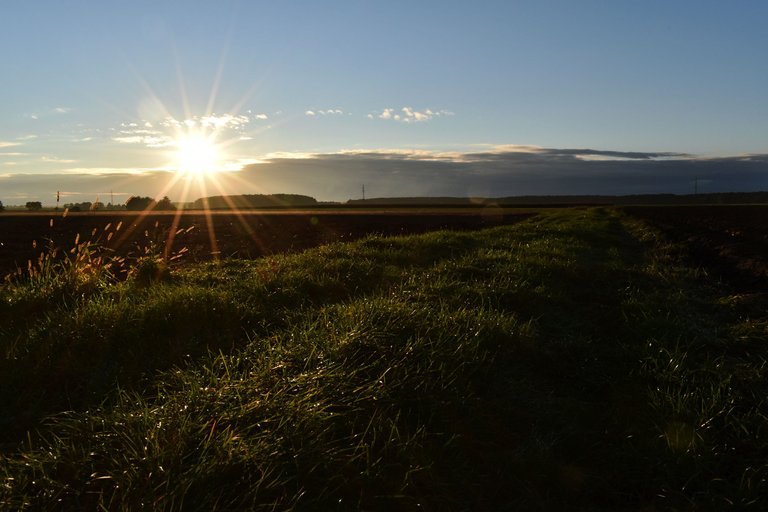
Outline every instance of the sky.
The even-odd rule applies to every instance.
[[[58,190],[64,202],[126,200],[130,195],[168,196],[177,201],[227,193],[300,193],[335,202],[360,197],[363,184],[368,197],[441,195],[495,197],[517,195],[675,193],[709,192],[768,190],[768,30],[768,1],[644,0],[375,1],[115,0],[31,0],[4,3],[0,27],[0,199],[6,206],[36,200],[53,205]]]

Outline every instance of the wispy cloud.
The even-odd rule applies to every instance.
[[[483,151],[461,153],[464,161],[483,160],[494,158],[503,158],[508,155],[537,155],[542,159],[546,158],[552,160],[577,160],[587,162],[633,161],[650,160],[654,161],[699,159],[693,155],[687,153],[667,152],[639,152],[585,149],[570,149],[548,148],[542,146],[509,144],[502,145],[486,144],[474,144],[473,146],[483,148]]]
[[[63,106],[59,106],[45,110],[23,114],[25,117],[33,120],[37,120],[41,118],[50,116],[67,114],[73,112],[74,108]]]
[[[170,174],[166,171],[155,168],[137,168],[115,167],[84,167],[76,168],[70,168],[64,169],[60,172],[70,175],[96,176],[113,175],[138,176],[145,175],[149,175],[153,173],[162,173],[165,175]]]
[[[155,133],[161,133],[157,130],[164,128],[200,127],[218,130],[223,129],[231,129],[236,130],[241,129],[250,123],[250,118],[245,115],[223,114],[217,114],[213,113],[205,116],[193,116],[188,118],[178,119],[169,115],[155,124],[149,121],[122,123],[120,128],[127,129],[131,129],[154,130]]]
[[[354,157],[367,156],[374,158],[391,159],[421,160],[426,161],[461,161],[464,153],[456,152],[438,151],[422,149],[410,149],[394,148],[390,149],[382,148],[377,149],[345,149],[333,154],[343,156],[345,155]]]
[[[21,143],[20,142],[10,141],[0,141],[0,148],[13,147],[21,145]]]
[[[314,153],[302,152],[272,152],[265,155],[258,159],[261,162],[267,162],[272,160],[283,159],[310,159],[317,158],[318,154]]]
[[[217,130],[226,128],[238,130],[248,124],[250,120],[247,116],[241,115],[233,115],[229,114],[221,115],[211,114],[213,115],[204,116],[193,120],[199,121],[200,125],[205,128],[212,128]]]
[[[261,112],[262,113],[255,113],[251,110],[247,110],[246,113],[252,118],[250,119],[261,120],[267,120],[269,119],[269,115],[265,113]],[[277,115],[281,114],[281,112],[277,112],[273,115]]]
[[[174,144],[174,140],[171,138],[166,136],[146,135],[127,135],[123,136],[112,137],[113,141],[124,144],[141,144],[151,148],[161,148],[170,146]]]
[[[77,161],[78,160],[68,159],[57,157],[44,156],[39,159],[43,162],[50,163],[76,163]]]
[[[241,134],[250,122],[250,118],[244,115],[222,114],[211,114],[204,116],[195,116],[183,119],[179,119],[169,116],[156,123],[145,121],[121,123],[120,128],[113,130],[117,133],[112,137],[112,141],[124,144],[140,144],[150,148],[163,148],[176,145],[179,132],[200,131],[204,133],[221,133],[227,131]]]
[[[399,109],[391,108],[386,108],[381,111],[374,112],[367,115],[368,119],[375,119],[390,120],[407,123],[425,122],[437,117],[446,117],[455,115],[455,113],[447,110],[439,110],[425,109],[420,111],[408,106]]]
[[[326,116],[334,116],[343,115],[346,113],[342,110],[337,108],[332,108],[328,109],[317,109],[309,110],[305,111],[305,115],[309,117]]]

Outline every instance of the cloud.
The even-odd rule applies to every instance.
[[[68,168],[61,171],[63,173],[75,176],[93,176],[116,175],[135,176],[148,175],[159,172],[168,175],[167,171],[154,168],[137,168],[115,167],[82,167],[80,168]]]
[[[583,160],[641,160],[691,158],[691,155],[682,153],[660,152],[632,152],[610,151],[603,151],[588,149],[542,149],[538,152],[553,155],[573,156]]]
[[[515,150],[491,147],[488,151],[464,153],[421,150],[356,150],[306,156],[292,154],[270,155],[260,164],[245,167],[240,176],[247,181],[258,183],[270,192],[304,193],[324,199],[340,200],[358,197],[360,185],[364,183],[371,197],[420,196],[497,197],[528,195],[621,195],[667,193],[685,194],[692,193],[694,179],[707,180],[706,192],[768,190],[768,155],[706,159],[678,153],[605,151],[588,149],[562,149],[515,146]],[[600,161],[585,158],[603,157]]]
[[[6,204],[15,201],[39,200],[46,204],[54,204],[56,190],[68,190],[67,198],[74,201],[94,200],[94,196],[109,197],[109,190],[115,190],[115,200],[123,200],[131,195],[150,195],[154,189],[159,193],[162,189],[158,182],[165,183],[162,178],[167,179],[168,173],[135,173],[128,169],[70,169],[68,173],[30,174],[10,174],[0,175],[1,200]]]
[[[269,119],[269,115],[265,113],[256,113],[255,115],[253,111],[249,109],[245,112],[254,119],[261,120],[267,120]],[[276,116],[281,114],[282,112],[281,111],[277,111],[272,114]]]
[[[247,124],[251,121],[247,116],[226,114],[222,115],[211,114],[211,115],[200,117],[199,122],[203,127],[218,130],[226,128],[233,129],[239,129]]]
[[[60,157],[52,157],[44,156],[39,159],[43,162],[50,163],[74,163],[78,162],[76,160],[59,158]]]
[[[518,158],[524,158],[544,160],[551,162],[559,161],[564,162],[576,160],[587,162],[612,161],[612,162],[627,161],[650,160],[658,161],[663,160],[695,159],[695,157],[686,153],[664,152],[627,152],[607,150],[581,149],[566,149],[546,148],[528,145],[502,145],[500,146],[490,146],[486,152],[465,153],[463,158],[470,161],[476,160],[485,161],[497,159],[502,160],[514,155]]]
[[[768,154],[713,158],[702,158],[682,153],[549,148],[511,145],[499,146],[485,145],[479,151],[461,152],[434,151],[421,149],[356,149],[330,153],[275,153],[239,160],[232,168],[243,167],[230,181],[221,175],[222,193],[297,193],[310,195],[322,200],[345,200],[359,197],[362,183],[369,197],[422,196],[491,197],[535,195],[622,195],[664,193],[692,194],[695,180],[699,182],[699,192],[719,192],[768,190]],[[39,193],[42,199],[62,188],[97,193],[112,189],[143,195],[158,195],[173,174],[156,169],[71,168],[57,174],[36,175],[8,174],[0,178],[0,189],[5,196]],[[166,192],[172,199],[181,199],[182,185]]]
[[[399,109],[391,108],[386,108],[379,112],[370,113],[366,116],[370,119],[377,117],[383,120],[393,120],[408,123],[425,122],[437,117],[446,117],[456,115],[452,112],[447,110],[439,110],[425,109],[420,111],[408,106]]]
[[[159,122],[160,127],[178,129],[189,129],[198,127],[212,131],[233,130],[243,130],[250,122],[250,118],[244,115],[226,114],[217,114],[213,113],[205,116],[193,116],[189,118],[181,119],[177,119],[169,115]],[[145,121],[144,126],[147,128],[154,128],[151,123]],[[137,127],[137,123],[129,123],[127,127]]]
[[[0,141],[0,148],[13,147],[21,145],[22,144],[18,142],[6,141]]]
[[[59,106],[42,112],[37,112],[27,113],[23,115],[28,118],[33,120],[37,120],[43,117],[48,117],[54,115],[60,115],[67,114],[73,111],[73,108],[69,107],[62,106]]]
[[[463,157],[463,153],[459,152],[450,152],[419,149],[408,149],[394,148],[390,149],[382,148],[377,149],[345,149],[333,154],[335,155],[389,159],[423,160],[426,161],[460,161]],[[324,154],[317,157],[324,158]]]
[[[324,110],[322,109],[308,110],[304,114],[309,117],[325,116],[329,116],[344,115],[344,111],[340,109],[329,108]]]
[[[174,139],[168,136],[151,134],[145,135],[138,134],[136,135],[124,135],[111,138],[115,142],[126,144],[141,144],[151,148],[161,148],[171,146],[175,143]]]
[[[152,148],[162,148],[175,145],[180,133],[201,133],[206,134],[226,132],[242,133],[250,122],[250,117],[243,115],[225,114],[221,115],[213,113],[205,116],[195,116],[184,119],[177,119],[171,116],[167,116],[158,123],[147,121],[121,123],[119,129],[112,129],[117,134],[112,137],[112,141],[124,144],[139,144]],[[79,141],[87,141],[91,139],[87,137]]]

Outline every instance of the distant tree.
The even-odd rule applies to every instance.
[[[93,203],[92,203],[90,207],[91,210],[103,210],[105,207],[104,203],[100,202],[101,201],[97,201]]]
[[[90,210],[92,206],[92,202],[87,202],[75,203],[66,203],[62,206],[71,212],[78,212]]]
[[[35,211],[40,210],[42,209],[42,205],[41,202],[37,201],[28,201],[30,202],[26,202],[26,208],[31,211]]]
[[[145,210],[150,209],[154,202],[154,200],[150,197],[132,196],[128,198],[125,204],[126,209],[132,211],[141,211]]]
[[[159,210],[168,211],[172,211],[176,209],[170,199],[165,195],[161,200],[156,203],[155,209]]]
[[[4,211],[5,208],[1,200],[0,202],[0,212]]]
[[[204,209],[261,208],[281,208],[292,207],[313,206],[317,204],[317,200],[313,197],[295,194],[249,194],[245,195],[215,196],[198,199],[192,203],[192,207]]]

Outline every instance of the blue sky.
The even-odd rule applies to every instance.
[[[752,164],[768,152],[768,66],[767,1],[545,1],[289,1],[33,1],[6,4],[0,26],[3,74],[0,83],[0,198],[7,205],[37,199],[50,203],[57,189],[74,202],[111,190],[122,203],[128,195],[180,194],[186,181],[206,181],[209,192],[296,192],[340,201],[354,195],[364,179],[374,191],[381,168],[381,194],[558,193],[579,183],[595,193],[686,192],[687,175],[706,172],[690,165],[749,161],[751,181],[719,171],[711,190],[764,188],[764,180]],[[413,166],[441,160],[460,175],[467,161],[482,175],[486,160],[466,156],[481,154],[518,155],[521,151],[547,160],[546,174],[533,174],[527,159],[507,158],[509,179],[486,183],[471,174],[447,189],[439,174],[427,177]],[[653,166],[655,183],[623,187],[615,175],[594,178],[596,160],[619,160],[612,152],[665,153],[642,161]],[[178,175],[180,139],[192,133],[214,142],[216,154],[206,166],[231,172],[192,177]],[[339,176],[325,163],[363,154],[378,163],[356,177],[353,170]],[[569,153],[571,168],[552,149],[595,149],[605,154]],[[665,182],[662,169],[678,174],[670,160],[684,161],[688,173]],[[275,180],[277,167],[295,177],[294,182]],[[321,180],[350,182],[317,188]],[[551,171],[554,155],[559,159],[561,172]],[[394,184],[391,176],[410,172]],[[593,177],[580,182],[579,171]]]

